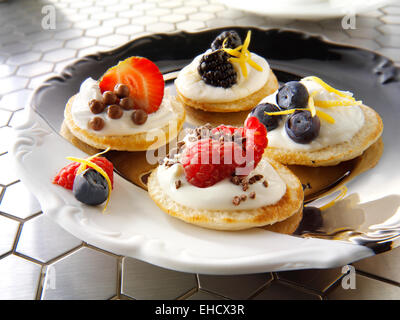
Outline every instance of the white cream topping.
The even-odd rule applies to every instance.
[[[326,113],[335,119],[335,123],[329,123],[320,117],[321,126],[319,134],[316,139],[306,144],[300,144],[293,141],[287,134],[285,128],[285,122],[288,116],[282,116],[279,126],[275,129],[268,132],[268,146],[272,147],[296,150],[307,150],[311,151],[318,150],[350,140],[361,128],[364,124],[364,116],[363,112],[359,106],[355,105],[353,106],[342,106],[327,108],[315,108]],[[301,80],[301,83],[305,85],[310,95],[317,91],[314,100],[343,100],[344,98],[340,97],[334,93],[328,91],[314,81],[306,80]],[[276,105],[276,99],[277,91],[264,99],[259,103],[271,103]],[[352,95],[349,91],[346,94]]]
[[[247,176],[250,178],[257,174],[261,174],[264,178],[258,181],[253,184],[249,184],[249,189],[243,192],[242,187],[234,184],[227,178],[207,188],[200,188],[190,184],[185,178],[183,166],[178,163],[168,167],[164,165],[160,165],[157,170],[157,175],[158,181],[162,189],[171,199],[180,204],[195,209],[220,210],[230,210],[253,209],[275,204],[283,197],[286,192],[286,184],[267,160],[262,159],[255,169]],[[243,194],[247,195],[247,200],[241,202],[237,206],[233,204],[233,197],[242,195]],[[177,189],[174,182],[178,180],[182,182],[181,186]],[[255,192],[257,196],[253,199],[249,198],[250,192]],[[264,179],[268,182],[268,188],[263,185]]]
[[[247,77],[243,76],[240,66],[237,62],[232,63],[237,73],[237,83],[229,88],[216,87],[206,84],[202,79],[197,69],[201,58],[203,54],[198,56],[188,65],[181,70],[175,82],[175,85],[178,91],[187,98],[200,102],[224,102],[231,101],[243,98],[257,91],[263,87],[269,78],[270,70],[268,62],[263,58],[254,53],[251,53],[251,59],[259,65],[262,69],[262,71],[258,71],[252,67],[246,62],[248,73]]]
[[[150,132],[153,130],[157,130],[175,119],[176,117],[171,105],[170,99],[168,99],[168,92],[166,91],[162,102],[158,110],[148,115],[148,119],[144,124],[140,125],[135,124],[130,117],[134,110],[124,110],[123,115],[120,119],[112,119],[108,117],[106,112],[94,115],[89,108],[89,102],[93,99],[101,100],[102,96],[98,82],[91,78],[87,78],[81,85],[79,93],[76,95],[71,108],[71,112],[74,123],[80,128],[98,134],[106,136],[115,135],[128,135],[143,132]],[[99,131],[95,131],[88,127],[88,122],[95,116],[99,117],[104,120],[105,124],[104,128]]]

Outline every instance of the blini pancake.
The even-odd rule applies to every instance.
[[[279,87],[277,79],[271,69],[270,73],[267,81],[262,88],[255,92],[243,98],[237,100],[222,102],[215,102],[211,103],[204,102],[200,102],[190,99],[186,97],[177,90],[179,99],[182,103],[190,107],[206,111],[213,112],[233,112],[244,111],[249,110],[256,106],[264,97],[269,95],[276,91]]]
[[[149,138],[148,132],[140,132],[129,135],[116,135],[106,136],[88,131],[77,126],[72,118],[71,109],[74,100],[74,96],[68,100],[64,113],[65,122],[72,134],[85,143],[97,149],[105,149],[109,147],[113,150],[126,151],[142,151],[150,149],[155,149],[167,143],[176,137],[183,125],[185,117],[185,111],[181,104],[177,102],[176,97],[171,97],[171,105],[176,118],[171,122],[158,129],[160,134],[161,135],[153,135]],[[165,139],[159,139],[159,136],[165,137]]]
[[[314,167],[327,166],[334,166],[341,162],[353,159],[359,156],[374,143],[380,138],[383,130],[383,123],[378,113],[368,106],[362,105],[360,107],[364,114],[365,119],[364,124],[356,134],[350,140],[318,150],[313,151],[301,150],[293,150],[268,146],[265,152],[265,155],[281,163],[288,165],[301,165]]]
[[[171,199],[163,190],[158,182],[157,173],[158,168],[152,172],[148,180],[148,191],[150,196],[161,209],[165,212],[188,223],[194,224],[206,228],[218,230],[240,230],[263,226],[271,225],[285,220],[300,212],[303,205],[303,189],[300,181],[290,170],[281,164],[271,159],[266,158],[286,184],[286,192],[280,200],[274,204],[254,209],[242,210],[218,210],[196,209],[182,205]],[[291,231],[296,223],[297,219],[293,219],[293,226],[287,226],[286,230]]]

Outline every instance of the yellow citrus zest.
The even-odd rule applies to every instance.
[[[326,113],[320,110],[316,110],[316,115],[320,118],[332,124],[335,123],[335,119],[333,117]]]
[[[108,205],[110,199],[112,187],[111,181],[107,173],[99,166],[95,163],[91,161],[93,159],[109,151],[110,149],[111,148],[107,148],[107,149],[103,151],[84,159],[72,157],[67,157],[68,160],[76,162],[81,163],[76,173],[77,174],[79,174],[83,172],[88,167],[92,168],[97,171],[106,179],[108,186],[108,193],[106,203],[103,209],[103,213],[104,213]]]
[[[325,210],[331,207],[337,202],[343,199],[347,193],[348,189],[345,185],[339,189],[340,191],[340,192],[336,198],[328,203],[321,207],[320,208],[321,211]]]
[[[304,109],[298,108],[275,112],[264,112],[268,115],[273,115],[271,116],[278,115],[284,115],[293,114],[295,111],[300,110],[309,110],[313,118],[316,115],[328,122],[330,123],[334,123],[335,122],[334,118],[329,115],[326,113],[320,110],[316,110],[314,103],[314,97],[316,93],[315,91],[309,98],[307,108]]]
[[[108,147],[108,148],[103,151],[102,151],[87,158],[85,159],[89,161],[90,161],[95,158],[103,154],[104,154],[110,150],[110,147]],[[85,163],[81,163],[81,164],[76,173],[77,174],[79,174],[83,172],[86,168],[87,167]]]
[[[225,48],[226,38],[223,42],[222,49],[230,55],[233,56],[228,59],[231,63],[232,62],[238,63],[241,69],[243,76],[246,78],[248,74],[246,63],[248,63],[250,66],[258,71],[263,71],[262,67],[257,64],[256,62],[251,59],[251,54],[248,48],[250,43],[251,35],[251,31],[249,30],[243,44],[233,49],[229,48]]]
[[[314,105],[314,96],[315,96],[317,92],[315,92],[311,94],[309,98],[308,103],[307,110],[308,108],[310,112],[312,117],[314,117],[316,114],[316,109]]]
[[[314,103],[316,107],[324,108],[328,108],[340,106],[348,106],[361,105],[362,101],[341,100],[315,100]]]
[[[357,101],[351,96],[343,92],[337,90],[333,88],[327,84],[319,78],[314,76],[304,78],[304,80],[314,81],[321,85],[324,89],[332,93],[335,93],[346,100],[317,100],[313,97],[319,92],[316,91],[309,97],[308,104],[306,109],[310,111],[313,118],[316,115],[331,124],[335,123],[335,119],[328,114],[320,110],[317,110],[316,107],[323,108],[328,108],[342,106],[350,106],[361,105],[363,101]],[[305,110],[303,109],[294,108],[294,109],[276,112],[265,112],[266,114],[271,115],[286,115],[291,114],[298,110]]]
[[[310,80],[316,82],[329,92],[334,93],[339,96],[350,100],[354,102],[355,100],[353,97],[346,93],[340,91],[332,87],[326,83],[321,79],[315,76],[310,76],[303,79],[306,80]]]

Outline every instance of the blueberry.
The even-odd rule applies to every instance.
[[[258,105],[251,111],[251,116],[255,116],[259,119],[261,123],[263,123],[267,130],[267,131],[271,131],[277,128],[282,117],[279,115],[269,115],[264,112],[276,112],[281,110],[275,105],[268,103],[263,103]]]
[[[291,114],[285,123],[285,128],[288,135],[291,139],[297,143],[305,144],[310,142],[315,139],[318,135],[320,130],[320,119],[316,116],[312,117],[310,112],[307,110],[298,110]]]
[[[109,189],[107,181],[100,173],[93,169],[90,168],[77,175],[76,175],[73,186],[73,193],[76,199],[81,202],[90,205],[98,205],[104,202],[108,198]]]
[[[299,82],[295,81],[290,81],[292,82],[288,82],[279,89],[277,94],[276,99],[278,106],[282,109],[306,108],[308,104],[309,96],[307,88]]]

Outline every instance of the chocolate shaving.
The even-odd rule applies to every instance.
[[[176,189],[179,189],[180,188],[182,184],[181,180],[177,180],[176,179],[175,184]]]
[[[177,148],[180,149],[184,146],[185,146],[185,141],[178,141],[177,144]]]
[[[247,199],[247,195],[244,194],[240,195],[241,202],[242,201],[246,201]]]
[[[266,187],[268,187],[268,183],[265,179],[263,182],[264,187],[268,188]]]
[[[249,197],[251,199],[255,199],[256,195],[256,193],[254,192],[250,192]]]
[[[166,167],[170,167],[175,164],[175,162],[170,160],[168,160],[165,164]]]

